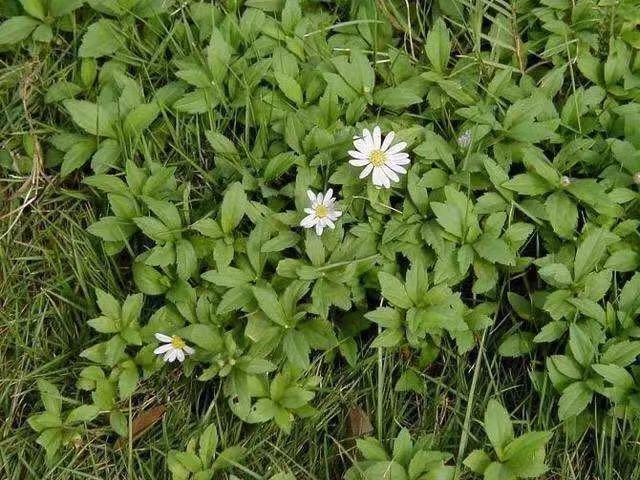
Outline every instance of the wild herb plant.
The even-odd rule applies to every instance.
[[[7,186],[6,234],[0,237],[2,273],[21,276],[0,289],[9,332],[17,338],[8,354],[7,377],[33,336],[47,342],[40,328],[20,326],[21,312],[30,307],[63,320],[65,340],[30,356],[23,378],[7,381],[19,391],[38,385],[25,409],[4,398],[10,429],[29,424],[47,456],[35,469],[56,469],[74,454],[88,465],[87,444],[111,445],[116,436],[128,445],[126,474],[153,477],[157,461],[133,460],[141,414],[153,403],[186,404],[180,418],[198,418],[196,433],[149,442],[175,479],[244,475],[256,478],[438,479],[469,478],[640,478],[633,458],[637,458],[640,267],[638,188],[640,181],[638,6],[634,0],[525,1],[227,0],[218,2],[142,0],[7,0],[0,8],[0,96],[7,121],[0,138],[0,163]],[[346,413],[356,402],[367,403],[377,438],[360,438],[350,450],[342,426]],[[317,464],[299,466],[297,447],[315,440]],[[0,452],[12,469],[6,478],[20,478],[24,457]],[[497,395],[523,420],[522,436],[515,435],[508,409],[490,398]],[[31,273],[36,258],[53,280],[43,285]],[[64,355],[68,373],[54,370],[57,355]],[[268,450],[289,453],[276,465]],[[485,433],[493,450],[485,452]]]

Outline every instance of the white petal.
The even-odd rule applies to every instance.
[[[335,229],[335,225],[333,221],[329,218],[326,218],[326,225],[331,229]]]
[[[155,349],[154,349],[153,353],[156,354],[162,354],[173,348],[171,344],[172,343],[166,343],[162,345],[161,345]]]
[[[332,218],[332,220],[335,220],[341,216],[342,216],[342,211],[337,211],[337,210],[332,212],[330,218]]]
[[[172,340],[172,338],[171,337],[161,333],[155,333],[154,335],[156,339],[157,339],[162,342],[171,342]]]
[[[175,350],[176,349],[172,348],[166,352],[165,353],[163,357],[163,360],[166,362],[172,362],[175,358]]]
[[[307,192],[306,192],[308,197],[312,203],[316,201],[316,196],[313,192],[312,190],[307,190]]]
[[[184,345],[186,346],[182,348],[187,355],[192,355],[195,353],[195,349],[189,346]]]
[[[399,142],[388,149],[386,153],[390,155],[391,154],[398,153],[402,151],[406,148],[407,144],[406,142]]]
[[[409,154],[406,152],[397,152],[399,153],[387,154],[387,158],[402,159],[407,159],[409,158]]]
[[[381,143],[381,130],[379,126],[375,126],[373,130],[373,141],[375,149],[380,149]]]
[[[387,166],[384,165],[381,167],[385,174],[388,178],[395,182],[399,182],[399,178],[397,174]]]
[[[329,188],[325,194],[324,202],[325,206],[329,204],[333,199],[333,189],[331,188]]]
[[[316,198],[317,204],[323,204],[324,195],[321,192],[317,194]]]
[[[354,166],[358,167],[366,165],[370,163],[370,161],[367,157],[366,159],[355,159],[349,160],[349,163]]]
[[[383,184],[385,188],[390,188],[391,186],[391,182],[389,178],[384,172],[384,169],[383,172]]]
[[[366,177],[370,174],[374,167],[373,168],[373,164],[370,163],[366,165],[366,166],[362,171],[359,176],[360,179],[362,179]]]
[[[363,135],[362,136],[365,143],[370,149],[375,149],[375,144],[371,133],[368,129],[364,129],[363,131]]]
[[[382,144],[380,149],[385,152],[389,147],[393,141],[395,134],[392,130],[386,136]]]
[[[353,143],[354,147],[359,151],[364,154],[368,156],[372,149],[372,146],[366,142],[366,140],[361,138],[357,138]]]
[[[176,358],[177,358],[179,362],[183,362],[185,358],[185,356],[184,352],[180,349],[176,350]]]
[[[374,167],[373,169],[372,180],[374,185],[380,186],[384,186],[385,182],[385,176],[381,168],[379,167]]]
[[[316,218],[315,214],[311,214],[307,216],[300,222],[301,226],[305,228],[309,228],[313,227],[316,223],[317,218]]]
[[[304,208],[304,212],[311,215],[314,214],[314,210],[311,208]]]
[[[388,168],[394,171],[402,174],[406,174],[406,169],[396,163],[392,162],[388,162],[386,165]]]
[[[317,223],[315,227],[316,233],[319,236],[321,236],[324,228],[320,223]]]
[[[360,151],[354,150],[349,150],[348,153],[352,158],[359,159],[367,159],[368,161],[369,155]]]
[[[406,157],[397,157],[395,155],[388,157],[388,159],[387,164],[392,163],[400,164],[401,165],[405,165],[410,163],[410,160],[408,156]]]

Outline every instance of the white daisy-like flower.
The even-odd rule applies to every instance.
[[[395,135],[394,131],[389,132],[383,141],[380,126],[375,126],[372,133],[367,129],[363,129],[362,136],[355,136],[353,144],[356,149],[348,152],[352,158],[348,163],[358,167],[364,167],[359,177],[364,178],[372,173],[373,184],[380,187],[390,188],[392,182],[399,182],[399,174],[406,174],[406,169],[402,166],[410,163],[409,154],[403,151],[407,146],[406,142],[399,142],[392,145]]]
[[[315,228],[317,235],[322,235],[323,229],[327,226],[332,229],[336,227],[334,222],[342,215],[342,212],[335,209],[333,191],[330,187],[325,193],[314,194],[311,190],[306,191],[311,203],[311,208],[305,208],[304,211],[308,214],[300,223],[301,226],[307,228]]]
[[[154,350],[154,354],[161,355],[163,356],[163,360],[170,363],[177,359],[178,361],[183,362],[186,355],[191,355],[196,351],[191,347],[189,347],[181,337],[175,335],[173,336],[169,336],[159,333],[155,333],[156,339],[163,343]]]

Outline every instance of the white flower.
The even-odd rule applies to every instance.
[[[315,228],[317,235],[321,235],[325,227],[335,228],[335,222],[343,213],[336,210],[334,204],[333,191],[330,187],[325,194],[319,192],[316,196],[311,190],[306,191],[311,203],[311,207],[303,209],[308,215],[301,221],[300,226],[307,228]]]
[[[471,145],[472,139],[472,134],[470,130],[466,130],[457,140],[458,145],[463,148],[467,148]]]
[[[187,346],[184,340],[180,337],[175,335],[171,337],[160,333],[155,333],[155,337],[161,342],[163,342],[163,345],[161,345],[154,350],[154,353],[158,355],[163,355],[163,360],[166,362],[172,362],[177,359],[181,362],[185,360],[185,355],[191,355],[196,351],[191,347]]]
[[[407,170],[401,165],[406,165],[410,162],[408,153],[402,151],[407,147],[406,142],[400,142],[392,145],[395,135],[393,131],[389,132],[382,142],[380,126],[375,126],[372,134],[369,130],[364,129],[361,137],[355,136],[353,143],[356,149],[348,152],[352,158],[348,163],[358,167],[365,167],[360,174],[359,178],[365,178],[372,172],[372,180],[374,185],[390,188],[392,182],[399,182],[398,173],[405,174]]]

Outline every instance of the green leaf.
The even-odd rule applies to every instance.
[[[95,150],[96,145],[94,141],[88,138],[87,140],[78,142],[71,147],[65,154],[63,158],[63,162],[60,169],[61,176],[65,177],[70,173],[82,167],[91,157]]]
[[[473,247],[481,257],[493,263],[500,263],[506,265],[515,265],[516,258],[509,246],[504,240],[497,238],[490,238],[483,236],[473,244]]]
[[[375,103],[384,107],[395,110],[408,107],[422,102],[422,97],[409,88],[399,86],[397,87],[392,87],[376,90],[374,97]]]
[[[105,136],[115,138],[114,124],[116,119],[115,114],[113,110],[84,100],[66,100],[62,103],[71,116],[73,121],[81,128],[92,135]]]
[[[283,348],[288,360],[294,365],[302,370],[306,370],[310,364],[309,360],[310,348],[305,336],[300,332],[293,329],[288,330],[283,339]]]
[[[567,194],[561,191],[558,191],[551,194],[547,199],[545,203],[545,209],[552,227],[554,231],[562,238],[572,238],[576,231],[578,220],[578,212],[577,207]]]
[[[101,333],[117,333],[120,329],[119,325],[112,319],[105,316],[102,316],[88,320],[87,324],[95,330]]]
[[[59,391],[55,385],[43,379],[37,379],[37,385],[43,405],[47,411],[59,415],[61,410],[62,402],[62,398]]]
[[[366,319],[376,323],[382,327],[387,328],[400,328],[402,320],[400,314],[395,309],[388,307],[381,307],[364,315]]]
[[[135,284],[142,293],[149,295],[159,295],[167,291],[168,287],[168,280],[162,274],[152,267],[146,265],[142,262],[134,262],[132,270]]]
[[[534,196],[546,193],[552,189],[553,187],[541,177],[530,173],[525,173],[516,175],[508,181],[502,184],[503,187],[521,194],[524,195]]]
[[[413,451],[413,443],[409,431],[404,427],[399,433],[393,443],[392,459],[402,465],[408,464],[411,459]]]
[[[288,98],[296,104],[296,105],[300,106],[304,103],[302,90],[300,86],[293,77],[281,72],[274,72],[275,78],[280,89],[285,95]]]
[[[234,267],[224,267],[217,270],[218,271],[212,270],[206,272],[201,275],[203,279],[217,285],[230,288],[248,284],[253,280],[252,276],[244,271]]]
[[[583,411],[590,403],[593,397],[593,391],[589,388],[585,382],[580,381],[571,384],[563,391],[558,404],[558,416],[560,420],[564,420],[570,417],[574,417]]]
[[[574,357],[581,365],[586,366],[590,365],[595,353],[595,349],[589,337],[582,328],[577,325],[573,324],[570,327],[569,346]]]
[[[38,20],[28,16],[17,16],[12,17],[0,24],[0,45],[17,43],[27,38],[40,23]]]
[[[144,296],[139,293],[138,294],[130,295],[126,298],[122,306],[122,323],[125,325],[129,325],[138,321],[140,317],[141,312],[144,301]]]
[[[514,432],[509,413],[500,403],[493,399],[489,401],[484,418],[484,429],[491,443],[496,450],[504,448],[507,444],[513,440],[514,436]]]
[[[621,367],[625,367],[633,363],[640,354],[640,341],[635,341],[623,340],[609,345],[600,358],[601,363],[614,364]]]
[[[287,316],[274,290],[270,287],[252,287],[252,291],[257,301],[260,308],[270,320],[282,326],[287,326]]]
[[[155,103],[149,103],[147,104],[141,104],[132,108],[126,116],[123,124],[124,130],[135,138],[140,136],[153,122],[158,116],[160,112],[158,105]]]
[[[283,152],[270,159],[265,168],[263,174],[264,181],[271,181],[277,179],[291,168],[291,166],[295,164],[297,160],[296,156],[290,152]]]
[[[299,0],[286,0],[282,12],[282,25],[285,30],[289,32],[293,32],[296,26],[302,17],[302,12],[300,7]]]
[[[138,217],[132,219],[138,228],[147,236],[155,241],[160,243],[169,242],[174,240],[174,236],[170,229],[159,220],[153,217]]]
[[[380,283],[382,296],[395,306],[406,309],[411,308],[413,304],[408,295],[402,282],[394,276],[385,272],[378,272],[378,279]]]
[[[363,476],[367,479],[386,480],[407,480],[407,476],[403,466],[395,461],[383,461],[379,462],[376,462],[366,469]]]
[[[386,329],[375,338],[371,345],[372,348],[389,348],[394,347],[400,344],[404,339],[404,335],[402,330],[398,329]]]
[[[210,424],[199,437],[199,456],[204,465],[209,465],[215,454],[218,444],[218,436],[215,424]]]
[[[552,321],[544,326],[537,335],[533,338],[533,342],[538,343],[545,343],[552,342],[560,338],[567,330],[567,323],[562,321]]]
[[[178,239],[175,245],[176,249],[176,264],[178,276],[183,279],[187,280],[195,275],[198,269],[198,261],[196,252],[191,242],[186,239]]]
[[[515,475],[507,466],[498,462],[491,462],[487,467],[484,472],[484,480],[516,480],[517,477]]]
[[[45,103],[53,103],[72,98],[79,94],[82,90],[82,88],[76,84],[68,81],[60,81],[50,86],[47,91],[44,99]]]
[[[464,465],[474,472],[479,474],[483,474],[491,462],[490,457],[484,451],[480,450],[474,450],[467,456],[463,462]]]
[[[581,242],[577,249],[574,262],[574,274],[576,281],[582,279],[583,276],[592,271],[601,260],[608,246],[616,241],[618,237],[610,232],[602,228],[591,230]]]
[[[220,133],[212,130],[209,130],[205,132],[206,137],[213,149],[215,153],[223,155],[232,156],[238,155],[238,151],[232,141]]]
[[[20,0],[20,2],[25,11],[30,15],[40,20],[44,20],[45,16],[45,10],[41,0]]]
[[[269,253],[278,252],[294,246],[296,245],[299,240],[300,236],[296,233],[289,231],[281,232],[275,237],[269,240],[262,245],[261,250],[262,253]]]
[[[54,429],[50,429],[44,430],[36,440],[36,442],[44,448],[46,452],[46,457],[48,462],[51,462],[54,458],[56,453],[62,445],[64,430],[56,428]]]
[[[566,266],[560,263],[554,263],[546,265],[538,270],[540,277],[549,284],[559,288],[564,288],[569,286],[572,282],[571,274]]]
[[[221,216],[220,221],[222,229],[225,234],[228,234],[237,227],[245,213],[247,198],[241,184],[237,182],[231,185],[224,196],[221,207]]]
[[[402,374],[396,383],[394,389],[395,391],[402,392],[411,391],[421,395],[425,394],[426,390],[426,385],[424,380],[413,370],[405,370]]]
[[[505,336],[501,341],[498,351],[501,356],[514,357],[520,356],[529,353],[533,348],[533,335],[529,332],[518,332]]]
[[[84,0],[49,0],[49,14],[54,17],[61,17],[70,13],[79,8],[84,4]]]
[[[84,422],[89,422],[98,416],[99,410],[96,405],[82,405],[77,407],[70,411],[65,420],[65,424],[70,425],[75,423]]]
[[[608,365],[602,364],[593,364],[591,367],[608,382],[619,388],[625,389],[631,389],[634,385],[634,380],[630,373],[629,373],[623,368],[617,365],[612,364]]]
[[[356,439],[356,444],[358,449],[361,453],[365,459],[375,461],[384,461],[389,459],[389,458],[386,452],[379,442],[379,441],[371,437],[367,437],[362,439]]]
[[[435,71],[442,73],[444,72],[450,59],[451,44],[450,43],[449,32],[442,18],[443,17],[438,17],[427,35],[425,46],[425,52]]]
[[[507,465],[511,471],[524,477],[537,477],[543,474],[547,469],[543,462],[544,460],[544,447],[552,436],[552,432],[542,432],[535,431],[528,432],[517,438],[507,445],[504,450],[504,457]]]
[[[204,235],[208,237],[216,239],[223,238],[224,234],[218,223],[214,220],[210,218],[204,218],[197,221],[191,225],[191,229],[195,230]]]
[[[48,429],[55,428],[61,426],[62,424],[59,414],[49,411],[44,412],[36,414],[30,416],[27,420],[32,429],[38,432]]]
[[[84,57],[97,58],[115,53],[121,45],[122,41],[122,35],[117,25],[114,21],[106,19],[101,19],[92,24],[87,28],[82,40],[78,53],[79,57]]]

